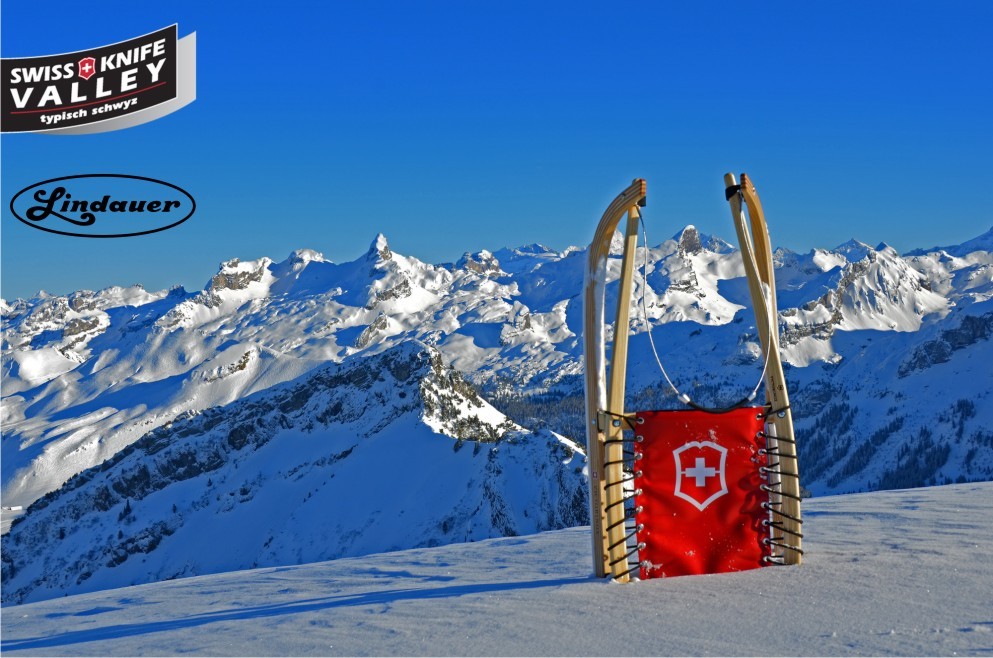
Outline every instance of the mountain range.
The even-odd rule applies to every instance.
[[[533,532],[586,523],[583,461],[581,292],[586,251],[575,246],[560,252],[537,245],[465,254],[457,263],[431,264],[393,252],[381,234],[355,262],[333,263],[312,250],[296,251],[285,260],[226,261],[203,289],[150,292],[135,286],[2,302],[2,492],[4,509],[3,600],[16,602],[182,576]],[[774,252],[782,342],[797,429],[803,482],[816,495],[993,478],[993,229],[961,245],[899,253],[884,244],[872,247],[856,241],[800,254],[781,249]],[[641,409],[679,406],[672,391],[663,385],[646,334],[650,330],[673,381],[703,404],[739,399],[761,376],[760,352],[740,257],[731,244],[688,227],[656,247],[639,248],[632,313],[627,406]],[[608,264],[607,304],[615,304],[619,257]]]

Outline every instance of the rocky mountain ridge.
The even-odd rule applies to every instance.
[[[487,404],[459,374],[444,366],[436,350],[410,341],[363,360],[323,366],[300,378],[221,407],[186,414],[150,432],[102,464],[74,476],[59,489],[38,499],[3,538],[3,601],[7,603],[219,571],[315,561],[374,552],[531,533],[583,524],[587,519],[582,454],[572,443],[547,431],[535,433],[518,426]]]

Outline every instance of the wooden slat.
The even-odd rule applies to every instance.
[[[628,211],[620,278],[618,284],[617,304],[606,407],[612,418],[624,415],[624,399],[625,395],[630,313],[639,219],[638,206],[631,206]],[[624,557],[627,550],[625,541],[623,494],[623,465],[619,461],[623,459],[623,444],[612,443],[606,446],[605,455],[606,462],[611,464],[605,471],[605,502],[607,509],[607,541],[610,548],[608,565],[615,579],[628,581],[628,566]],[[610,423],[607,436],[611,439],[622,439],[623,426]]]
[[[609,435],[619,437],[620,429],[607,422],[601,422],[602,410],[623,415],[624,378],[626,373],[626,352],[631,283],[637,231],[638,206],[644,205],[648,186],[644,179],[637,179],[614,199],[602,216],[589,249],[584,288],[584,344],[587,442],[594,571],[599,578],[612,574],[626,580],[627,564],[617,563],[612,570],[609,563],[624,554],[623,544],[609,551],[608,546],[618,540],[608,538],[607,527],[623,516],[622,504],[612,508],[609,520],[606,505],[623,495],[621,486],[607,486],[620,481],[622,470],[620,464],[605,471],[604,462],[620,459],[622,453],[620,444],[611,444],[609,452],[605,443]],[[625,213],[629,215],[625,240],[625,255],[622,264],[621,290],[618,299],[618,314],[615,320],[611,373],[612,383],[608,397],[606,374],[604,297],[606,285],[606,266],[612,237]],[[608,534],[613,537],[623,537],[623,524]],[[624,337],[619,351],[617,340],[622,333]]]
[[[766,403],[774,410],[786,410],[779,414],[771,416],[768,421],[775,436],[787,439],[778,443],[782,468],[797,474],[797,477],[782,477],[782,511],[788,516],[783,519],[786,530],[799,534],[801,524],[787,517],[801,518],[799,476],[792,413],[789,407],[789,396],[781,359],[772,251],[766,222],[757,192],[746,174],[742,174],[741,192],[748,212],[748,227],[743,223],[741,201],[735,194],[729,200],[741,251],[744,259],[749,289],[756,317],[756,324],[764,354],[768,361],[765,378]],[[784,556],[787,564],[800,564],[801,553],[786,549]],[[787,543],[802,549],[802,542],[798,536],[787,534]],[[730,187],[736,184],[732,173],[724,176],[725,187]],[[767,304],[771,307],[772,325],[765,309]],[[768,302],[764,296],[763,285],[768,292]]]

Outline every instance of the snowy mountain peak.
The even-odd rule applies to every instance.
[[[726,241],[718,237],[702,233],[693,225],[688,225],[675,234],[671,239],[684,254],[691,255],[699,254],[704,251],[719,254],[725,254],[735,251],[735,247]]]
[[[833,251],[840,254],[844,255],[849,262],[856,262],[866,258],[868,254],[875,251],[871,246],[853,238],[848,241],[836,247]]]
[[[273,261],[267,257],[252,261],[241,261],[236,258],[222,263],[217,274],[213,277],[208,285],[207,290],[211,292],[218,292],[224,290],[243,290],[253,283],[260,282],[266,269]]]
[[[287,260],[294,265],[299,264],[305,264],[312,261],[321,262],[327,262],[321,252],[311,249],[304,248],[295,250],[288,256]]]
[[[220,307],[226,299],[238,302],[244,302],[247,297],[261,297],[268,294],[268,284],[272,277],[268,270],[273,261],[266,257],[250,261],[241,261],[237,258],[221,263],[219,271],[210,281],[204,290],[196,297],[196,302],[209,308]]]
[[[367,258],[375,262],[382,261],[388,261],[392,259],[393,255],[388,243],[386,236],[379,232],[372,242],[367,252]]]
[[[701,238],[697,229],[692,225],[688,225],[674,237],[680,249],[687,254],[693,254],[698,253],[703,250],[703,246],[701,242]]]
[[[803,354],[813,352],[838,330],[850,331],[867,330],[910,332],[919,330],[926,315],[946,313],[949,307],[949,300],[929,288],[926,277],[916,270],[893,249],[885,245],[880,251],[853,240],[835,249],[835,253],[848,261],[831,267],[830,254],[815,253],[812,262],[824,273],[805,284],[813,289],[827,290],[819,299],[783,309],[782,314],[785,318],[783,341],[790,362],[801,364],[807,363]],[[780,296],[787,304],[796,297],[795,291]],[[791,269],[801,269],[796,262]]]
[[[514,251],[520,254],[541,255],[554,254],[556,252],[548,247],[539,243],[531,243],[531,244],[520,246],[513,250]]]
[[[456,262],[456,268],[467,270],[483,275],[494,274],[498,274],[501,272],[499,260],[490,252],[486,250],[483,250],[474,254],[467,252]]]

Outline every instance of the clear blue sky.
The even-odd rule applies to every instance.
[[[691,222],[703,231],[734,238],[720,180],[725,171],[749,171],[761,192],[775,244],[803,251],[856,239],[908,249],[961,242],[991,228],[989,158],[993,148],[993,2],[676,3],[430,2],[329,1],[309,3],[79,2],[8,0],[2,4],[2,56],[11,57],[50,54],[104,45],[178,22],[180,37],[195,31],[198,38],[198,101],[177,113],[137,128],[90,136],[6,135],[2,137],[2,297],[140,283],[153,290],[176,284],[199,289],[228,257],[284,259],[295,248],[313,248],[340,262],[360,255],[380,230],[397,251],[434,262],[456,260],[464,251],[540,242],[556,248],[587,242],[605,205],[636,176],[649,179],[648,229],[654,244]],[[86,240],[35,231],[14,220],[7,207],[12,196],[27,185],[59,175],[111,172],[147,176],[178,184],[196,196],[199,210],[191,220],[171,231],[121,240]]]

